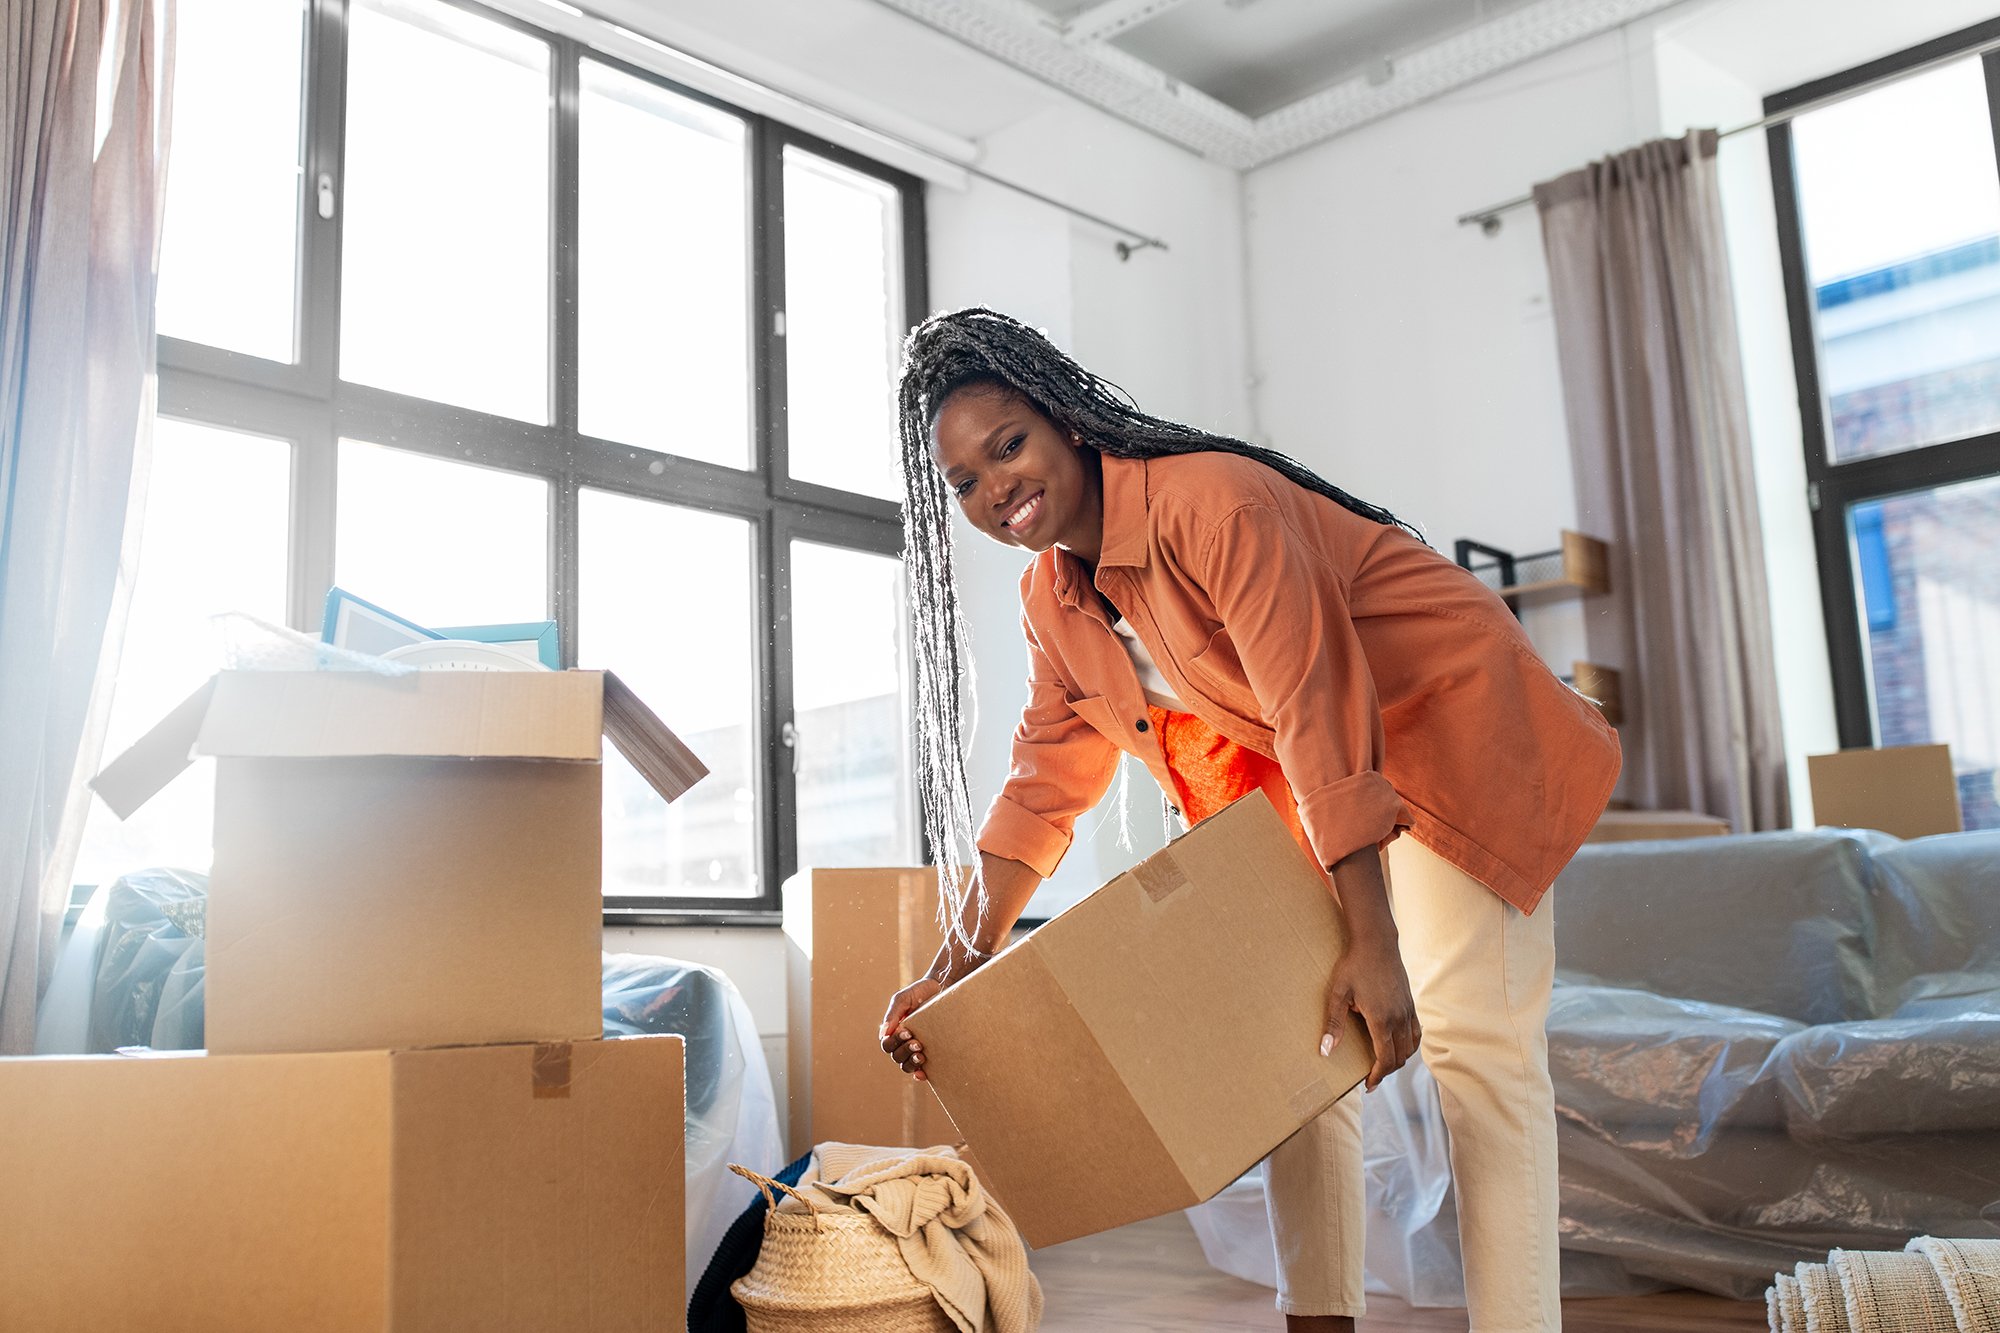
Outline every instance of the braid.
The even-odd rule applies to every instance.
[[[905,491],[905,559],[915,624],[919,781],[925,827],[939,869],[941,922],[948,935],[963,938],[959,920],[966,894],[964,850],[974,846],[960,722],[961,670],[970,676],[969,642],[956,597],[950,523],[953,504],[930,456],[929,431],[945,401],[961,389],[977,386],[1000,387],[1018,393],[1062,429],[1109,456],[1136,460],[1199,452],[1224,452],[1250,458],[1367,519],[1422,534],[1387,510],[1355,498],[1284,453],[1147,414],[1118,386],[1084,368],[1038,332],[1004,314],[976,307],[931,316],[907,337],[898,392],[899,432]]]

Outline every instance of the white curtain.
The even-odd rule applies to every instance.
[[[1614,577],[1610,615],[1590,617],[1592,656],[1625,667],[1625,792],[1642,807],[1696,810],[1728,819],[1735,833],[1790,827],[1763,543],[1749,451],[1748,419],[1715,167],[1717,134],[1706,130],[1637,147],[1535,188],[1543,228],[1580,513],[1586,528],[1611,540]]]
[[[154,393],[154,295],[164,174],[173,0],[6,0],[0,51],[0,139],[9,155],[0,170],[0,1053],[32,1050],[37,997],[49,971],[89,797],[84,784],[98,762],[122,626],[146,467]]]

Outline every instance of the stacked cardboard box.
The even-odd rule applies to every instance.
[[[270,1329],[653,1329],[683,1326],[683,1076],[681,1039],[601,1040],[601,736],[612,717],[616,741],[670,800],[701,774],[700,764],[609,673],[227,673],[214,679],[101,774],[96,786],[114,811],[128,815],[199,754],[217,759],[215,854],[206,927],[208,1055],[0,1060],[0,1325],[25,1328]]]

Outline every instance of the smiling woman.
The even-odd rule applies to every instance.
[[[1602,812],[1618,771],[1617,738],[1593,707],[1549,673],[1500,599],[1401,523],[1278,452],[1151,416],[1034,331],[999,313],[972,308],[931,318],[910,336],[900,394],[907,562],[915,615],[922,787],[948,935],[926,976],[890,999],[881,1044],[902,1069],[923,1079],[926,1053],[902,1025],[909,1012],[992,957],[1038,885],[1067,853],[1076,819],[1102,799],[1123,752],[1141,758],[1177,811],[1193,822],[1261,789],[1332,880],[1351,942],[1326,984],[1323,1056],[1357,1013],[1374,1047],[1369,1089],[1413,1055],[1423,1036],[1450,1127],[1473,1327],[1558,1328],[1554,1104],[1543,1039],[1553,973],[1553,924],[1541,898]],[[1293,1330],[1349,1330],[1361,1308],[1363,1201],[1359,1100],[1349,1095],[1278,1148],[1266,1172],[1280,1256],[1279,1306]],[[966,791],[957,689],[967,647],[953,577],[949,523],[953,504],[977,532],[1034,554],[1020,585],[1031,674],[1007,782],[974,835]],[[976,877],[960,889],[959,861],[976,858]]]

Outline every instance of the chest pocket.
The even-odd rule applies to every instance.
[[[1188,660],[1186,669],[1193,683],[1217,701],[1252,719],[1261,717],[1255,694],[1249,689],[1240,659],[1226,628],[1220,628],[1212,635],[1203,649]]]

